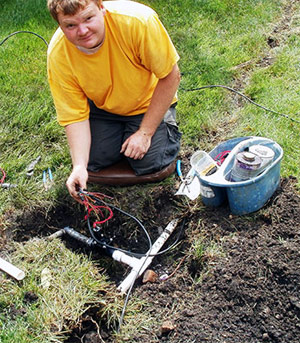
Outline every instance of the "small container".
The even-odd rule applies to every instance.
[[[259,167],[259,172],[261,172],[266,169],[267,166],[271,164],[274,158],[275,154],[275,152],[270,148],[266,146],[259,144],[255,145],[253,145],[249,147],[249,152],[253,153],[261,158],[262,162],[260,168]]]
[[[231,173],[231,181],[235,182],[244,181],[248,180],[255,177],[259,173],[262,162],[261,158],[253,153],[248,151],[244,151],[237,154],[236,153],[234,164]]]
[[[218,168],[218,167],[216,163],[209,154],[204,151],[196,151],[192,156],[190,161],[191,165],[196,172],[199,176],[207,176],[212,174],[216,172]]]
[[[190,162],[192,167],[195,171],[199,179],[200,183],[200,192],[203,203],[208,206],[214,206],[212,207],[218,206],[224,201],[224,197],[225,193],[223,189],[216,187],[212,187],[206,183],[201,180],[201,176],[208,176],[213,175],[218,170],[218,166],[216,162],[209,154],[204,151],[196,151],[192,156]]]

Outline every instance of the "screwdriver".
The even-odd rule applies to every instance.
[[[183,178],[181,170],[181,160],[177,160],[176,167],[177,173],[180,179],[184,185],[185,188],[186,186],[189,193],[190,191],[187,180]]]

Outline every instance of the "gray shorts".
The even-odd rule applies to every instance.
[[[91,135],[92,139],[88,166],[88,170],[93,171],[98,171],[119,161],[126,157],[120,151],[123,143],[127,138],[138,130],[144,114],[129,116],[122,116],[109,113],[98,108],[90,100],[90,119]],[[176,157],[179,151],[180,145],[181,134],[178,130],[176,123],[176,110],[174,104],[168,110],[152,138],[151,145],[143,159],[137,160],[126,158],[137,175],[149,174],[160,170],[171,163]]]

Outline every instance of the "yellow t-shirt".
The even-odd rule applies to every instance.
[[[110,113],[128,116],[146,112],[151,100],[153,92],[159,79],[165,77],[169,74],[179,58],[168,34],[154,11],[144,5],[129,1],[104,1],[106,12],[104,17],[105,29],[105,36],[103,44],[98,51],[90,55],[83,52],[67,40],[60,28],[56,32],[50,42],[48,52],[48,78],[56,109],[58,121],[63,126],[88,119],[89,113],[88,98],[92,100],[96,106]]]

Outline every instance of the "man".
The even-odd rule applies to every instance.
[[[180,82],[180,74],[177,64],[179,57],[165,29],[152,9],[141,4],[129,1],[76,0],[48,0],[48,7],[52,16],[59,23],[59,28],[53,36],[48,48],[48,78],[55,105],[59,123],[65,127],[73,165],[72,171],[66,183],[71,196],[78,200],[78,188],[86,188],[88,170],[97,171],[116,162],[125,157],[137,175],[147,174],[160,170],[172,162],[178,153],[181,135],[177,129],[175,118],[176,93]]]

